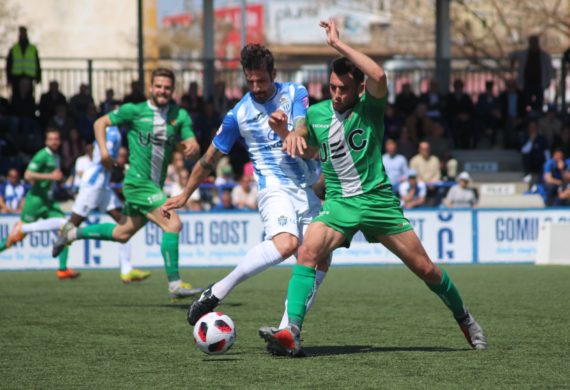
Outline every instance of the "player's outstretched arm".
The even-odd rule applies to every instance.
[[[169,218],[170,216],[170,210],[181,208],[186,204],[191,195],[215,168],[219,160],[224,154],[220,151],[212,144],[208,149],[202,158],[200,158],[199,163],[194,166],[190,177],[182,193],[176,196],[169,198],[161,208],[161,211],[164,217]]]
[[[353,63],[367,76],[366,85],[367,91],[373,96],[379,98],[383,97],[388,93],[386,75],[382,67],[365,54],[358,51],[349,46],[340,40],[339,33],[333,18],[328,19],[320,22],[320,26],[325,29],[327,36],[327,44],[336,50],[338,53],[347,58]]]
[[[100,153],[101,163],[107,170],[111,169],[113,165],[113,161],[108,151],[106,144],[106,127],[113,125],[108,115],[104,115],[95,121],[94,126],[94,133],[99,149]]]

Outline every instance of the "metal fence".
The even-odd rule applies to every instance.
[[[78,92],[80,83],[88,84],[96,102],[102,101],[105,96],[105,90],[112,88],[115,92],[115,97],[120,99],[130,92],[131,81],[138,80],[137,59],[80,59],[42,58],[42,85],[36,88],[37,97],[48,89],[49,81],[55,80],[59,82],[62,93],[69,98]],[[392,99],[403,83],[409,82],[417,94],[425,91],[429,82],[435,75],[435,66],[433,60],[414,60],[390,59],[385,62]],[[486,80],[494,80],[497,94],[504,86],[504,80],[509,74],[506,69],[498,68],[491,69],[473,65],[472,61],[461,59],[452,60],[451,80],[458,78],[464,80],[466,92],[473,95],[483,92]],[[278,64],[278,80],[302,82],[307,86],[311,95],[320,98],[321,86],[327,82],[328,74],[328,64],[324,62],[300,65],[280,60]],[[175,99],[180,97],[187,89],[190,82],[195,81],[201,88],[203,73],[202,61],[198,59],[150,59],[145,62],[145,80],[148,82],[151,71],[158,66],[165,66],[174,70],[177,79]],[[216,80],[225,82],[226,94],[230,97],[240,97],[243,84],[243,76],[238,60],[225,60],[219,59],[215,61],[216,70],[215,75]],[[0,96],[10,97],[4,65],[5,61],[0,60]],[[554,82],[546,94],[546,102],[554,101],[560,80]],[[555,68],[559,68],[560,62],[557,58],[554,62]]]

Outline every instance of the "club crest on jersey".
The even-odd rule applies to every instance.
[[[281,96],[280,101],[280,108],[285,112],[286,112],[290,111],[291,107],[291,103],[290,102],[285,96]]]

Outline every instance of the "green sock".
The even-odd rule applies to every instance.
[[[113,238],[112,233],[116,225],[112,223],[106,223],[102,224],[96,224],[87,226],[83,228],[78,228],[77,233],[77,239],[95,239],[109,241],[115,241]]]
[[[5,251],[3,250],[7,249],[6,243],[7,239],[7,238],[3,240],[0,243],[0,252]]]
[[[162,237],[161,248],[161,252],[163,256],[167,277],[169,281],[175,281],[180,279],[178,263],[179,261],[179,233],[168,232],[164,232]]]
[[[454,317],[461,317],[465,315],[465,310],[463,302],[459,292],[452,281],[449,277],[445,269],[441,268],[442,272],[442,277],[441,281],[439,285],[433,285],[426,283],[426,284],[433,292],[437,294],[444,303],[453,313]]]
[[[312,295],[315,283],[316,269],[302,265],[295,265],[292,272],[292,276],[289,283],[287,301],[287,312],[290,322],[301,328],[303,323],[306,310],[306,305],[311,295]]]
[[[68,257],[69,247],[65,247],[59,256],[59,270],[63,270],[62,271],[67,269],[67,261]]]

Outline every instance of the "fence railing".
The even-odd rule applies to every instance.
[[[70,97],[77,93],[80,84],[84,83],[89,85],[96,103],[104,99],[106,89],[112,88],[115,92],[115,97],[119,99],[130,92],[131,82],[138,79],[137,59],[82,59],[42,58],[42,85],[36,88],[37,97],[48,89],[49,80],[59,81],[61,91],[65,96]],[[391,97],[400,90],[402,83],[409,82],[416,93],[420,93],[426,90],[430,79],[435,78],[435,66],[433,60],[415,60],[406,62],[402,66],[402,60],[395,59],[384,62],[398,63],[395,67],[387,67]],[[451,80],[458,78],[464,80],[466,92],[473,95],[483,92],[486,80],[494,80],[496,93],[504,87],[504,80],[508,73],[507,69],[484,67],[465,59],[453,59],[451,66]],[[293,81],[305,83],[311,95],[320,98],[321,86],[327,83],[328,73],[328,64],[324,61],[300,66],[296,63],[281,61],[277,65],[278,72],[277,79],[283,81]],[[147,83],[153,69],[160,65],[173,69],[177,78],[175,99],[180,97],[187,89],[190,82],[195,81],[201,87],[203,74],[202,60],[198,59],[147,59],[145,63],[145,79]],[[227,95],[231,97],[241,97],[243,77],[239,62],[233,59],[217,59],[215,63],[216,69],[215,75],[216,81],[224,81]],[[9,97],[10,93],[6,78],[5,59],[0,58],[0,96]],[[560,84],[559,80],[554,82],[546,94],[546,101],[553,101],[556,95],[556,89]],[[559,68],[560,60],[554,59],[555,68]],[[566,82],[570,86],[570,76]]]

